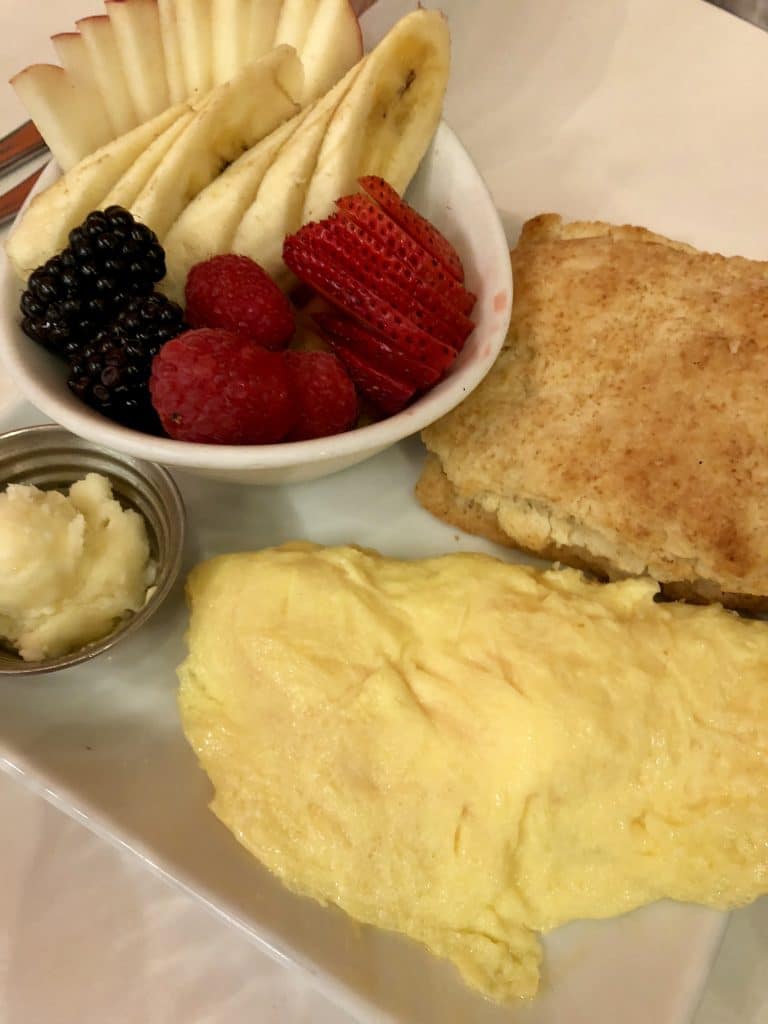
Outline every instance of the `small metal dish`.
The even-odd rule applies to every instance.
[[[145,605],[137,612],[126,617],[106,636],[66,655],[42,661],[26,662],[12,650],[0,647],[0,675],[32,675],[55,671],[87,661],[108,650],[124,638],[133,635],[161,605],[176,580],[181,566],[185,529],[185,510],[178,488],[169,473],[159,466],[107,450],[80,438],[55,425],[40,425],[14,430],[0,436],[0,491],[12,482],[32,484],[46,490],[63,489],[90,472],[98,472],[110,479],[115,496],[125,508],[132,508],[141,514],[146,524],[151,553],[156,566],[156,576]]]

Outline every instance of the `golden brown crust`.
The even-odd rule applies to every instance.
[[[768,606],[768,559],[764,539],[767,534],[768,438],[768,263],[701,253],[640,228],[581,223],[566,225],[556,215],[543,215],[526,224],[513,257],[515,300],[509,338],[490,376],[459,408],[423,433],[451,490],[438,491],[436,471],[427,467],[418,498],[442,517],[496,540],[505,535],[515,547],[617,576],[648,572],[672,593],[751,608]]]

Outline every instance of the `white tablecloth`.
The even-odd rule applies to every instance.
[[[343,1024],[351,1019],[311,990],[302,974],[274,963],[239,934],[151,874],[129,855],[117,851],[0,773],[0,1023],[7,1024],[242,1024],[247,1021],[281,1024]],[[696,1024],[766,1024],[768,1020],[768,901],[734,915],[696,1019]],[[0,70],[5,78],[29,62],[53,59],[47,36],[67,29],[76,18],[96,11],[86,0],[39,0],[32,5],[14,0],[0,0]],[[472,20],[473,2],[451,3],[453,32],[470,36],[480,61],[495,28]],[[11,89],[0,90],[0,135],[24,118]],[[484,170],[483,137],[475,119],[471,149]],[[499,114],[510,97],[500,94],[492,123],[500,126]],[[467,101],[467,117],[473,116],[472,103]],[[504,145],[503,139],[485,144]],[[670,10],[679,1],[668,0]],[[498,0],[500,8],[511,0]]]

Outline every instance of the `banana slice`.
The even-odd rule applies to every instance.
[[[357,178],[369,174],[380,175],[402,194],[413,177],[439,123],[450,68],[450,38],[446,20],[440,12],[420,9],[401,19],[368,57],[362,71],[330,122],[305,199],[302,222],[324,218],[329,214],[337,197],[357,190]]]
[[[309,112],[307,108],[279,127],[245,153],[197,195],[170,229],[164,240],[167,273],[160,287],[169,297],[178,302],[183,302],[185,281],[189,271],[193,265],[214,255],[232,251],[232,242],[239,223],[244,213],[254,200],[261,181],[282,147],[297,130]]]
[[[185,112],[158,137],[147,148],[119,179],[99,205],[105,209],[111,205],[119,205],[129,209],[176,140],[186,128],[195,116],[194,111],[190,109]]]
[[[232,250],[249,256],[257,262],[284,287],[289,282],[289,276],[282,260],[282,244],[286,235],[298,229],[302,223],[302,212],[308,186],[317,165],[318,156],[329,124],[337,108],[357,79],[365,64],[365,59],[347,72],[343,79],[311,107],[308,115],[299,129],[282,148],[264,175],[253,203],[244,215],[234,236]]]
[[[90,154],[51,186],[36,197],[14,229],[6,244],[8,258],[17,275],[25,281],[31,272],[66,246],[69,231],[80,223],[89,212],[100,207],[104,198],[116,183],[153,143],[177,120],[190,110],[187,104],[180,104],[168,109],[152,120],[113,140]]]
[[[171,226],[190,202],[230,163],[299,111],[303,86],[303,69],[295,51],[289,46],[280,46],[243,69],[234,78],[211,91],[197,106],[197,114],[165,156],[131,207],[134,216],[152,228],[162,241]]]

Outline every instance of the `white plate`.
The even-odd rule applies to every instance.
[[[502,1012],[461,987],[452,969],[403,939],[354,926],[342,915],[289,895],[259,868],[204,809],[209,790],[177,726],[173,668],[182,656],[184,617],[179,593],[146,631],[113,656],[67,674],[0,686],[0,764],[111,841],[123,844],[276,953],[304,965],[321,988],[365,1021],[399,1020],[422,1024],[459,1022],[533,1024],[681,1024],[692,1010],[721,931],[722,916],[686,906],[658,905],[613,921],[571,926],[548,938],[544,991],[532,1006]],[[768,122],[768,38],[697,0],[592,0],[587,4],[557,0],[442,0],[452,22],[455,56],[447,113],[493,190],[512,237],[523,218],[550,208],[571,216],[635,222],[720,251],[766,256],[768,137],[759,127]],[[492,550],[492,546],[457,534],[420,510],[411,496],[421,459],[419,444],[412,440],[336,477],[288,488],[251,490],[178,477],[190,510],[192,540],[188,563],[213,552],[264,545],[299,536],[327,543],[350,541],[376,546],[390,555],[423,555],[454,550]],[[411,0],[383,0],[367,17],[370,36],[380,35]],[[24,405],[2,419],[3,429],[40,418]]]

